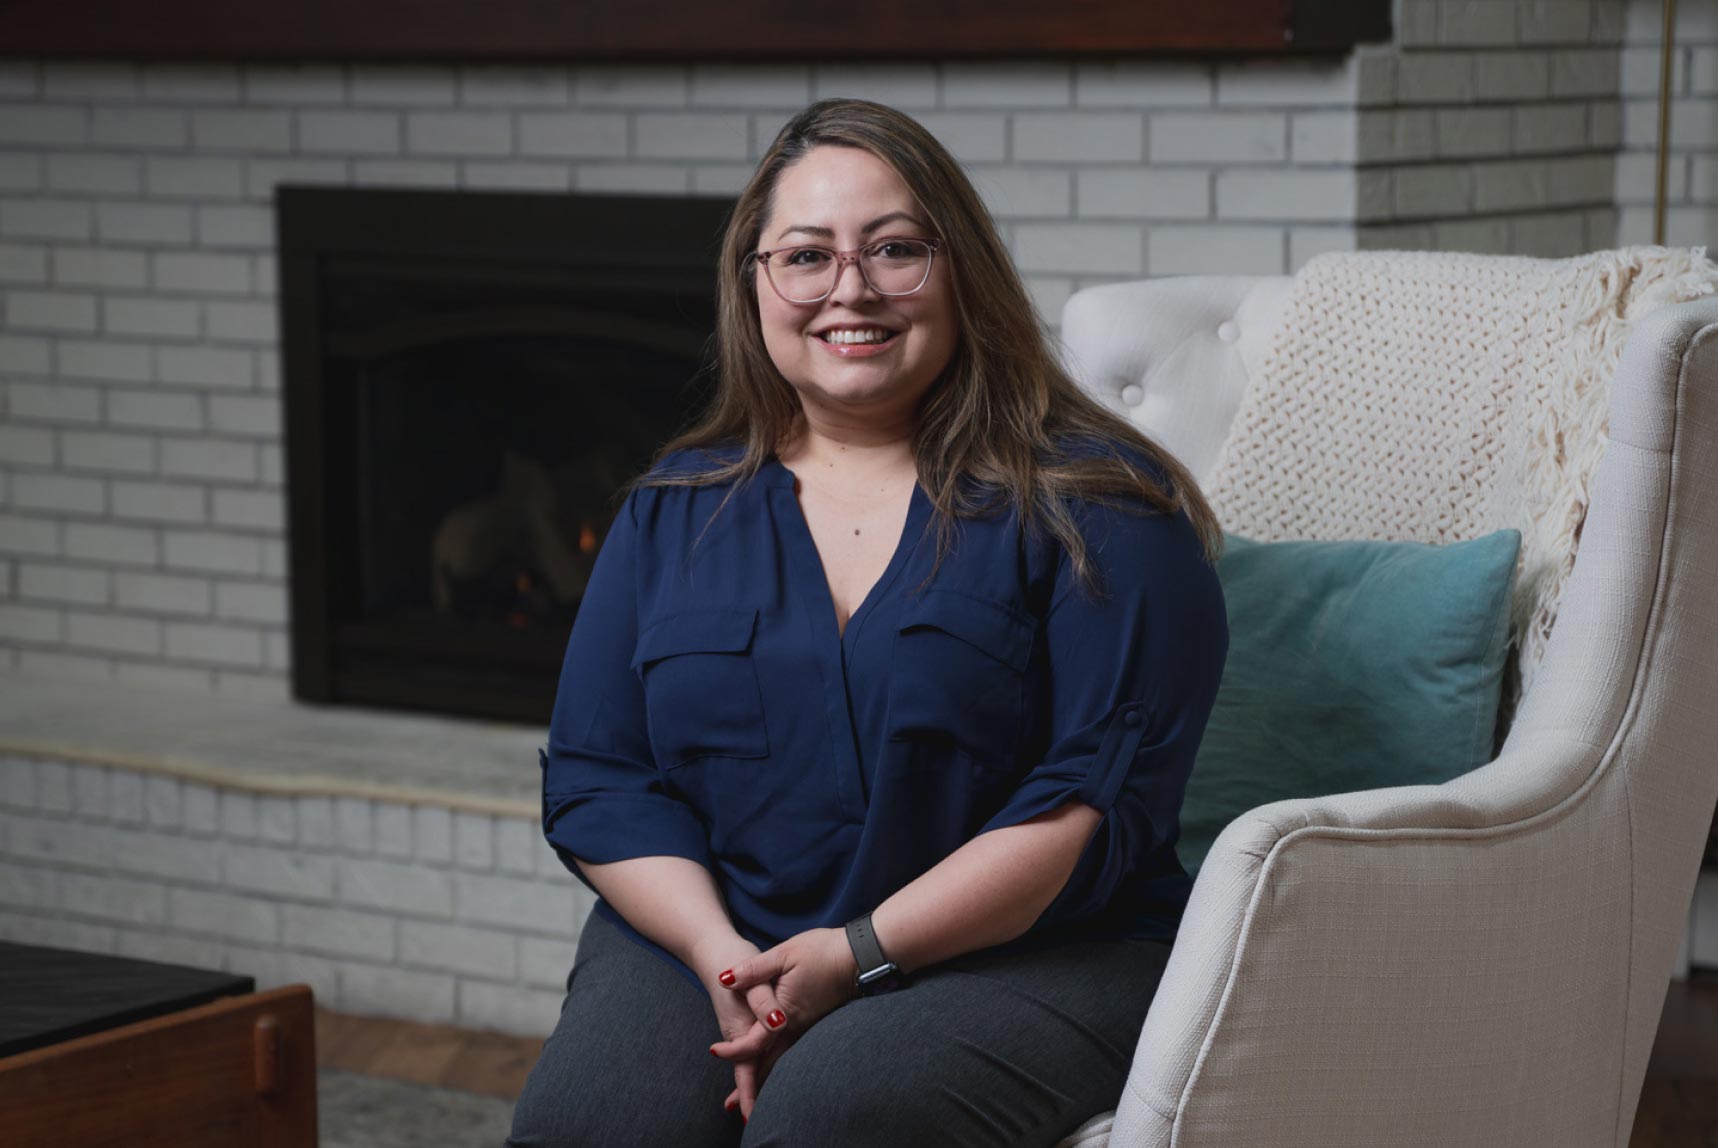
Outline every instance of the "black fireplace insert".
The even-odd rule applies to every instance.
[[[537,723],[547,722],[571,622],[624,484],[708,399],[714,355],[715,262],[732,199],[281,186],[277,192],[294,696],[312,702],[418,709]]]

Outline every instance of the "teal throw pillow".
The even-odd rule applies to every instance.
[[[1444,545],[1366,541],[1296,541],[1263,543],[1228,533],[1218,572],[1225,596],[1231,643],[1221,684],[1186,791],[1177,852],[1188,873],[1196,874],[1216,836],[1237,816],[1266,802],[1401,785],[1442,783],[1490,761],[1508,641],[1508,612],[1521,533],[1508,528],[1474,540]]]

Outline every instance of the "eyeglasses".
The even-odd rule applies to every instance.
[[[755,252],[748,256],[764,266],[765,274],[777,294],[787,302],[799,304],[817,303],[828,297],[837,285],[841,272],[848,263],[857,263],[864,281],[877,293],[888,296],[914,295],[928,281],[934,256],[941,243],[940,239],[887,238],[851,251],[840,252],[821,246],[802,246]]]

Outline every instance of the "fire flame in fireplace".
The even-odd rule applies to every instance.
[[[432,597],[439,614],[490,617],[513,629],[526,629],[564,616],[581,599],[606,530],[606,519],[576,510],[567,502],[601,500],[605,474],[577,475],[562,467],[554,472],[535,460],[510,452],[505,455],[499,483],[489,495],[458,505],[445,515],[433,538],[431,558]]]

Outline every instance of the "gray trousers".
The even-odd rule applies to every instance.
[[[1146,1015],[1171,951],[1166,942],[1139,940],[1078,942],[1034,952],[1008,953],[982,949],[919,971],[902,991],[853,1000],[820,1019],[779,1059],[761,1089],[749,1125],[721,1105],[733,1086],[732,1063],[711,1056],[707,1046],[722,1039],[709,998],[601,917],[591,915],[582,934],[558,1022],[517,1101],[508,1148],[1005,1148],[1049,1148],[1088,1119],[1117,1106]]]

